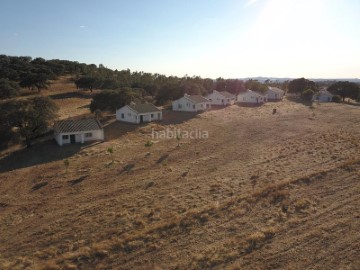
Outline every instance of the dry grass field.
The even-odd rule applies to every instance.
[[[246,108],[235,105],[198,114],[164,112],[164,122],[138,126],[116,122],[111,116],[105,122],[106,142],[60,147],[51,141],[40,143],[31,148],[14,152],[0,158],[0,269],[359,269],[360,263],[360,107],[341,104],[315,104],[311,107],[285,100],[277,103],[268,103],[263,106]],[[200,129],[209,133],[209,139],[179,139],[180,147],[177,140],[154,140],[152,147],[145,147],[146,141],[151,140],[152,128],[159,131],[167,128],[188,131]],[[62,112],[66,118],[68,112],[88,104],[89,100],[69,95],[58,99],[59,105],[69,104]],[[112,155],[106,151],[110,146],[115,150]],[[64,164],[64,158],[70,161],[67,169]],[[272,108],[277,108],[277,114],[272,114]]]

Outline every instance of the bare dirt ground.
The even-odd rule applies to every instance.
[[[236,105],[199,114],[164,112],[164,122],[139,126],[124,124],[110,119],[105,129],[106,141],[98,144],[57,147],[54,142],[47,142],[11,154],[0,159],[0,269],[360,269],[360,107],[341,104],[316,104],[312,107],[286,100],[278,103],[268,103],[261,107],[245,108]],[[158,130],[179,128],[183,131],[201,130],[209,133],[209,139],[180,139],[180,148],[177,140],[156,140],[151,147],[145,147],[146,141],[151,140],[152,128]],[[115,152],[111,155],[105,150],[111,146]],[[69,167],[65,168],[63,159],[69,159]],[[271,114],[276,106],[277,114]]]

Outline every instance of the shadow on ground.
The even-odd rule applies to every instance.
[[[177,111],[167,110],[163,110],[163,119],[161,122],[161,124],[166,125],[171,125],[180,124],[190,120],[203,112],[187,112]]]
[[[142,124],[135,124],[122,122],[118,121],[112,117],[112,119],[105,119],[102,121],[104,129],[105,139],[107,141],[117,139],[121,137],[127,133],[130,132],[134,131],[146,125],[146,123]]]
[[[296,96],[292,97],[288,96],[286,97],[289,101],[303,104],[303,105],[311,107],[313,104],[313,102],[311,101],[305,101],[302,99],[300,98],[302,97],[294,97]]]
[[[91,93],[82,91],[77,91],[75,92],[71,92],[55,94],[49,95],[49,97],[55,100],[60,99],[77,98],[79,98],[88,99],[92,97]]]
[[[85,147],[89,147],[90,145],[73,144],[73,145],[58,146],[54,140],[49,140],[36,144],[29,148],[25,148],[11,153],[7,155],[0,159],[0,173],[18,169],[29,167],[41,164],[51,162],[68,158],[72,156],[77,153],[80,149]]]

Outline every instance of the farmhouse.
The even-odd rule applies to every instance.
[[[83,119],[73,120],[70,119],[66,120],[62,120],[55,122],[54,127],[54,131],[55,139],[60,146],[64,144],[83,143],[89,141],[100,140],[104,140],[104,131],[99,121],[93,118],[87,118]]]
[[[313,95],[312,100],[312,101],[325,102],[331,102],[333,97],[333,95],[329,92],[326,90],[320,90],[319,92]]]
[[[237,101],[240,103],[256,104],[260,104],[265,102],[267,101],[267,97],[258,93],[248,89],[244,92],[239,94],[237,97]]]
[[[194,112],[203,111],[211,108],[211,104],[209,100],[204,97],[200,95],[189,95],[185,94],[184,97],[181,98],[172,102],[172,107],[173,111],[181,111]]]
[[[236,100],[236,96],[226,91],[218,91],[214,90],[213,93],[209,94],[207,97],[207,98],[211,103],[213,105],[230,105],[234,104]]]
[[[281,100],[283,97],[285,93],[282,89],[275,87],[268,87],[267,95],[267,99],[270,100],[276,101],[277,100]]]
[[[136,104],[132,103],[133,104],[126,105],[122,107],[116,111],[116,119],[120,121],[139,124],[140,123],[149,122],[158,120],[162,120],[162,111],[151,103],[140,104]]]

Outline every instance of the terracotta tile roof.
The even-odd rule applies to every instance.
[[[59,133],[67,133],[87,131],[100,130],[102,129],[102,127],[98,120],[97,120],[93,118],[86,118],[82,119],[72,119],[56,121],[54,125],[54,130]]]
[[[132,104],[128,105],[131,109],[140,114],[143,113],[148,113],[162,111],[154,105],[150,103],[146,103],[144,104]]]

